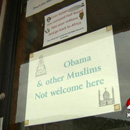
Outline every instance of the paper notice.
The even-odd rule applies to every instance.
[[[66,39],[71,37],[82,33],[87,31],[86,13],[86,4],[85,0],[82,0],[80,1],[62,9],[50,14],[46,16],[45,17],[45,23],[44,38],[44,42],[43,46],[46,46],[59,41]]]
[[[27,3],[26,17],[28,17],[37,13],[51,6],[63,1],[64,0],[28,0]]]
[[[112,30],[107,31],[107,28],[102,29],[97,31],[80,37],[50,48],[33,53],[30,58],[29,67],[29,73],[27,93],[27,102],[25,119],[26,121],[26,125],[33,125],[43,123],[47,123],[66,120],[97,115],[105,113],[116,112],[121,110],[120,93],[119,89],[119,85],[115,52],[113,36]]]

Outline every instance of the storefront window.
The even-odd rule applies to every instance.
[[[119,0],[111,1],[81,0],[83,1],[75,0],[68,1],[70,0],[59,1],[55,4],[50,6],[47,5],[45,9],[38,10],[34,15],[31,9],[27,12],[27,4],[35,4],[34,10],[40,6],[37,2],[29,0],[30,1],[22,1],[21,11],[19,23],[19,27],[14,71],[13,91],[11,104],[10,125],[9,124],[10,130],[81,130],[124,130],[130,129],[130,119],[128,105],[130,96],[130,79],[129,81],[130,73],[130,62],[129,58],[130,46],[130,30],[130,14],[129,16],[130,8],[130,1],[128,0],[123,1]],[[69,66],[76,67],[77,64],[85,63],[86,62],[88,66],[86,72],[86,74],[80,71],[80,74],[70,75],[66,78],[74,78],[82,75],[84,77],[78,81],[80,82],[86,75],[86,82],[88,81],[87,87],[99,87],[91,92],[97,91],[97,98],[93,97],[99,103],[99,107],[103,110],[99,112],[93,104],[93,99],[87,100],[86,104],[92,104],[94,109],[93,114],[89,114],[89,110],[87,110],[89,116],[80,114],[77,111],[77,115],[64,115],[65,116],[71,116],[75,118],[66,117],[63,121],[56,121],[41,123],[34,123],[34,125],[26,126],[31,122],[26,119],[26,109],[28,97],[29,74],[35,70],[29,71],[29,66],[31,62],[31,58],[43,51],[43,55],[34,61],[37,66],[37,70],[34,76],[39,78],[39,82],[35,86],[39,85],[45,87],[38,75],[44,75],[52,70],[45,64],[49,63],[51,67],[54,63],[56,68],[56,61],[58,61],[57,55],[61,52],[63,57],[59,59],[59,66],[61,61],[66,57],[71,55],[73,56],[74,50],[77,46],[80,49],[75,53],[75,61],[72,59],[64,61],[65,74],[70,73],[67,70]],[[108,56],[103,49],[99,52],[98,47],[103,45],[99,45],[98,40],[103,42],[109,37],[113,38],[114,51],[112,48]],[[67,86],[69,83],[62,84],[63,78],[55,79],[55,76],[50,75],[54,78],[46,83],[46,85],[51,85],[58,82],[66,87],[62,92],[69,91],[74,91],[71,85],[71,90],[69,90]],[[86,43],[93,43],[93,47],[89,46],[88,53],[83,48],[82,38],[86,36]],[[84,60],[79,56],[81,52],[83,53],[92,55]],[[115,80],[115,75],[111,74],[107,71],[112,64],[114,64],[110,71],[113,72],[117,69],[117,75]],[[106,28],[106,32],[112,31],[112,35],[102,35],[101,29],[103,29]],[[70,41],[76,41],[77,38],[81,38],[78,42],[80,43],[74,46]],[[35,100],[45,96],[45,95],[35,94]],[[113,111],[109,112],[105,112],[108,106],[112,106]],[[102,58],[107,55],[108,60],[104,58],[106,64],[103,67]],[[119,83],[119,93],[117,90],[118,84],[111,85],[118,79]],[[60,75],[62,71],[59,67],[60,72],[53,72],[56,76]],[[65,110],[72,111],[78,110],[74,107]],[[115,60],[111,60],[110,55],[115,54]],[[82,70],[82,66],[80,65],[75,70]],[[104,72],[105,76],[99,73],[100,69]],[[100,75],[106,77],[99,80]],[[62,115],[58,115],[57,119],[62,118]],[[119,98],[120,104],[115,104]],[[105,78],[112,79],[105,82]],[[77,104],[84,101],[78,101],[76,97]],[[53,56],[57,58],[57,59],[52,61]],[[99,86],[103,86],[104,88],[100,90]],[[47,103],[51,102],[50,96]],[[95,64],[98,65],[95,71]],[[48,61],[43,58],[48,57]],[[93,73],[90,68],[94,68]],[[82,89],[82,84],[78,89]],[[94,59],[94,53],[97,60]],[[90,65],[92,60],[93,66]],[[109,48],[105,48],[108,52]],[[119,108],[119,112],[115,110]],[[73,68],[69,70],[74,71]],[[60,90],[57,95],[59,96]],[[56,47],[56,50],[52,49]],[[80,93],[84,95],[84,92]],[[69,106],[75,106],[74,104]],[[76,79],[74,82],[77,83]],[[67,43],[70,42],[70,45]],[[52,102],[58,101],[56,100]]]

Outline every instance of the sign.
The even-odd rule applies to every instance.
[[[28,17],[37,13],[38,13],[43,10],[58,3],[64,1],[62,0],[28,0],[27,3],[26,17]]]
[[[28,86],[27,95],[26,116],[25,114],[26,123],[25,121],[26,126],[39,124],[59,121],[78,118],[97,115],[105,113],[113,112],[122,110],[121,107],[119,88],[117,69],[116,62],[114,43],[112,31],[112,27],[111,26],[83,36],[50,48],[34,53],[30,55]]]
[[[86,13],[86,4],[85,0],[82,0],[80,1],[62,9],[50,14],[46,16],[45,17],[45,21],[44,38],[44,42],[43,46],[46,46],[59,41],[66,39],[71,37],[82,33],[87,31]]]

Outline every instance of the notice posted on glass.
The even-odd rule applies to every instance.
[[[26,17],[28,17],[40,12],[41,11],[47,8],[49,8],[49,7],[54,5],[58,3],[64,1],[62,0],[28,0],[27,3]]]
[[[50,123],[60,121],[92,116],[113,112],[121,111],[121,106],[119,86],[118,76],[117,69],[115,52],[113,35],[112,30],[108,31],[104,28],[97,31],[63,43],[56,46],[41,50],[30,55],[29,70],[28,85],[27,90],[26,113],[25,117],[26,125],[27,126],[46,123]]]
[[[80,1],[62,9],[50,14],[46,16],[45,17],[45,21],[44,38],[44,42],[43,46],[46,46],[57,42],[71,37],[82,33],[87,31],[86,9],[86,5],[85,0],[82,0]]]

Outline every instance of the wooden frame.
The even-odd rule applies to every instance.
[[[4,21],[6,12],[7,0],[1,0],[0,3],[0,45],[1,47],[2,34],[4,25]]]
[[[21,0],[6,0],[7,4],[6,7],[7,8],[5,13],[4,24],[5,25],[3,30],[2,31],[2,37],[0,51],[0,93],[5,93],[5,98],[4,100],[0,102],[0,117],[3,117],[3,130],[9,130],[10,125],[11,109],[12,96],[13,90],[14,72],[16,55],[17,41],[18,37],[19,21],[21,8],[22,2]],[[13,130],[15,130],[14,128]]]

